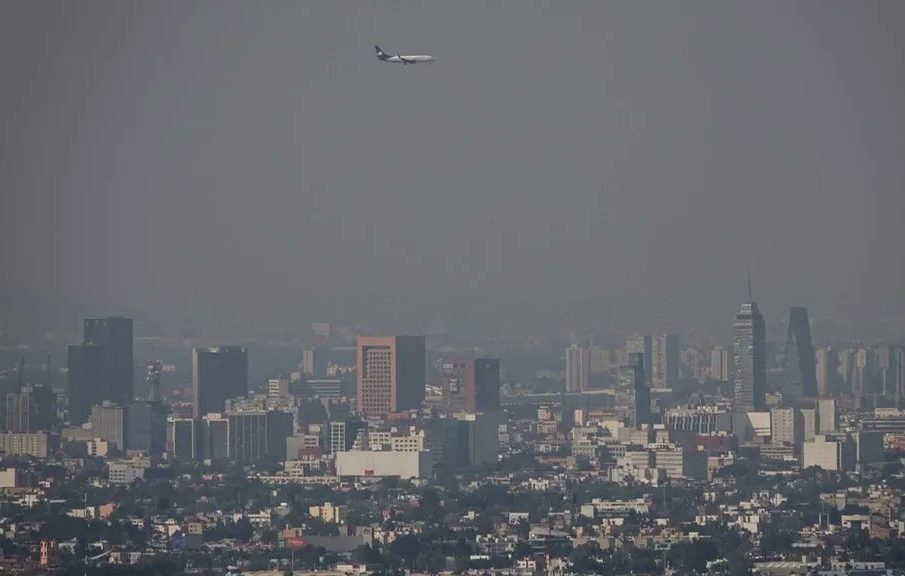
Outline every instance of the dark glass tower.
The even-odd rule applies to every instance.
[[[750,278],[748,288],[748,301],[742,304],[735,321],[734,328],[735,333],[734,344],[734,398],[733,407],[737,412],[760,411],[765,410],[766,390],[766,348],[765,321],[756,303],[752,299]]]
[[[650,390],[647,384],[644,368],[644,359],[642,353],[634,352],[629,353],[629,368],[632,374],[634,393],[634,425],[636,429],[641,429],[643,424],[651,424]]]
[[[68,378],[69,418],[71,423],[78,424],[87,421],[92,405],[110,401],[122,406],[131,403],[134,393],[132,319],[119,317],[84,319],[82,344],[68,346]]]
[[[812,342],[807,307],[791,307],[785,353],[785,370],[790,379],[790,383],[801,386],[803,396],[808,397],[818,396],[816,372],[816,361],[815,352]]]
[[[248,360],[246,347],[222,346],[207,348],[195,348],[193,352],[193,417],[197,419],[206,414],[224,412],[226,399],[247,395],[248,390]]]

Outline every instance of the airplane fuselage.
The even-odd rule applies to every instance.
[[[434,57],[429,55],[401,55],[397,53],[393,55],[385,54],[380,48],[375,46],[378,59],[385,62],[405,64],[426,63],[434,62]]]
[[[434,57],[427,55],[396,55],[387,57],[385,61],[389,62],[407,64],[430,62],[434,62]]]

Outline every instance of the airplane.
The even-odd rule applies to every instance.
[[[375,45],[376,54],[378,59],[385,62],[397,63],[401,63],[405,65],[425,62],[427,63],[434,62],[434,57],[429,55],[401,55],[397,53],[391,56],[382,51],[379,47]]]

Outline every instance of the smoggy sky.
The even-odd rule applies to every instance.
[[[729,328],[751,269],[755,295],[770,321],[786,315],[790,305],[807,305],[817,326],[876,326],[900,334],[905,321],[905,33],[905,3],[892,1],[642,2],[129,2],[0,2],[0,243],[7,317],[28,314],[51,326],[58,314],[126,313],[136,317],[136,331],[283,335],[321,318],[391,331],[419,331],[441,314],[451,328],[489,333],[563,322],[594,329]],[[405,67],[376,61],[374,43],[390,52],[434,54],[437,63]]]

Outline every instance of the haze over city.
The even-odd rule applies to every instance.
[[[903,4],[892,2],[495,3],[382,3],[92,2],[4,2],[0,8],[0,247],[4,333],[77,332],[83,315],[120,313],[135,317],[137,334],[288,338],[312,321],[331,320],[388,332],[423,332],[438,324],[453,332],[490,335],[531,328],[592,332],[699,328],[718,338],[727,337],[750,270],[755,293],[772,330],[793,304],[809,306],[816,336],[826,338],[900,339],[905,325],[904,117],[905,85],[901,78]],[[373,53],[374,43],[405,53],[430,52],[438,62],[422,66],[380,66]]]
[[[668,0],[442,2],[3,0],[0,14],[0,575],[27,576],[905,576],[905,80],[905,1]]]

